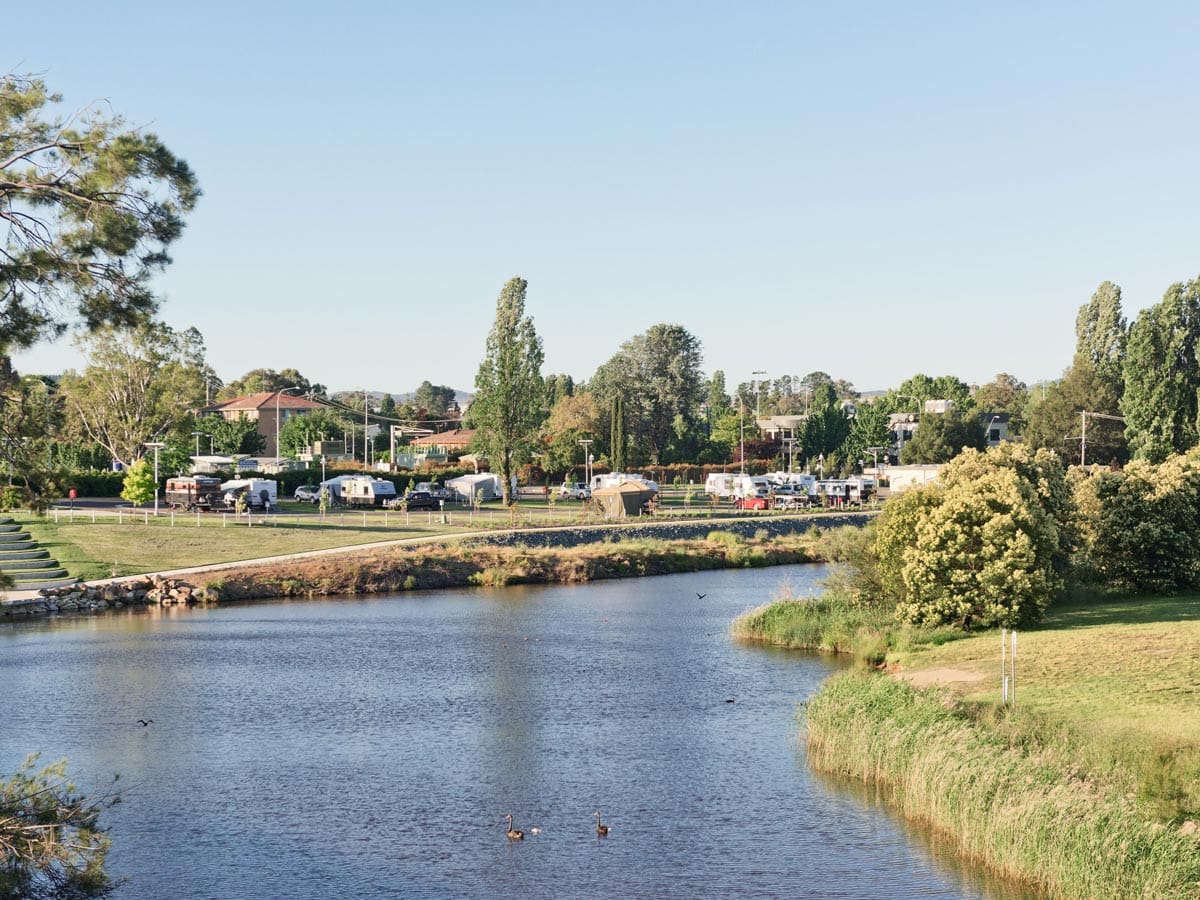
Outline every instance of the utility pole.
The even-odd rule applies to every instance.
[[[1081,457],[1080,466],[1086,466],[1086,435],[1087,417],[1090,416],[1097,418],[1116,421],[1125,422],[1124,417],[1085,411],[1081,411],[1081,430],[1080,447]]]

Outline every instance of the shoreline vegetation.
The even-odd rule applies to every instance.
[[[760,567],[822,561],[817,548],[818,537],[811,533],[747,538],[719,530],[697,539],[624,538],[570,547],[537,547],[518,544],[507,546],[473,542],[393,546],[324,557],[281,561],[199,574],[193,579],[219,601],[368,594],[476,586],[499,587],[522,584],[579,584],[606,579],[650,576],[731,568]]]
[[[1195,739],[1194,682],[1190,666],[1143,671],[1134,664],[1148,648],[1150,634],[1171,636],[1180,646],[1150,645],[1173,660],[1194,658],[1200,646],[1200,621],[1186,609],[1197,598],[1140,598],[1068,608],[1020,638],[1032,657],[1021,688],[1022,705],[1015,708],[999,704],[999,632],[981,635],[897,625],[890,611],[856,605],[834,590],[812,600],[781,597],[740,617],[730,629],[736,639],[800,648],[853,654],[862,666],[830,678],[801,710],[809,764],[818,770],[876,785],[902,816],[926,823],[956,839],[960,852],[1004,876],[1054,898],[1200,897],[1200,756]],[[1177,697],[1174,721],[1187,720],[1187,726],[1131,727],[1120,734],[1085,711],[1072,715],[1070,710],[1091,693],[1112,690],[1098,683],[1098,669],[1122,674],[1125,694],[1093,701],[1112,706],[1111,721],[1171,715],[1161,707],[1163,693]]]

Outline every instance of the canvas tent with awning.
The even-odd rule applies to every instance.
[[[602,510],[606,518],[613,519],[639,515],[644,505],[655,496],[655,491],[641,483],[630,481],[615,486],[597,489],[592,492],[592,499]]]

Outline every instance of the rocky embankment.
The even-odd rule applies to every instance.
[[[32,616],[49,614],[91,612],[128,606],[174,606],[216,601],[207,589],[179,579],[173,579],[160,576],[140,576],[134,578],[98,585],[89,585],[80,583],[43,590],[38,597],[21,600],[9,600],[0,605],[0,617]]]

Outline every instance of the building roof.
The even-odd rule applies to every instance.
[[[266,408],[273,409],[278,405],[278,409],[299,410],[307,411],[324,408],[324,404],[290,394],[279,392],[260,392],[209,405],[203,412],[215,412],[262,409]]]
[[[475,434],[475,430],[454,429],[454,430],[433,434],[414,439],[410,442],[410,446],[429,446],[458,447],[467,448],[471,443]]]

